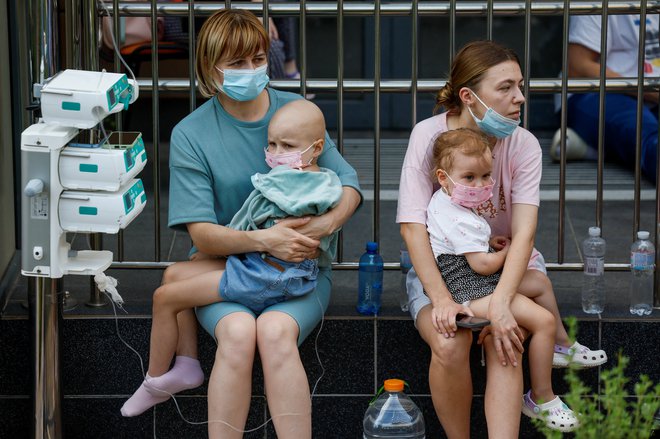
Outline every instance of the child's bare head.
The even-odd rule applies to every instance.
[[[273,116],[269,125],[269,133],[273,130],[278,130],[286,129],[295,132],[296,137],[305,142],[324,138],[325,132],[325,122],[323,114],[319,107],[310,101],[300,99],[288,103],[280,108]]]
[[[271,119],[268,129],[268,152],[272,154],[279,154],[298,151],[304,152],[305,163],[315,165],[316,160],[323,150],[325,135],[325,122],[323,114],[317,105],[302,98],[288,103],[277,110]]]
[[[432,178],[435,182],[439,170],[446,172],[451,174],[454,163],[458,154],[469,157],[482,158],[488,162],[488,166],[492,166],[492,158],[489,140],[481,133],[468,128],[458,128],[458,129],[447,131],[439,135],[434,142],[433,149],[433,165]]]

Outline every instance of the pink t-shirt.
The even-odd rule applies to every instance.
[[[540,201],[539,190],[542,168],[542,153],[538,140],[528,131],[518,126],[511,136],[497,141],[493,150],[493,169],[492,176],[495,181],[492,199],[479,206],[476,211],[485,218],[491,227],[493,235],[511,236],[512,204],[527,204],[538,206]],[[412,223],[427,224],[427,208],[433,194],[439,187],[437,181],[432,180],[431,172],[433,168],[433,144],[436,137],[447,130],[447,113],[443,113],[422,121],[415,126],[411,134],[402,169],[399,192],[396,223]],[[534,262],[539,253],[534,249],[530,263]]]

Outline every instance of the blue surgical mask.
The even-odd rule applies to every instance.
[[[479,129],[484,133],[495,137],[499,139],[505,138],[509,136],[513,133],[520,123],[520,118],[514,120],[501,115],[483,102],[474,91],[470,90],[476,98],[487,110],[481,120],[479,120],[468,106],[468,109]]]
[[[255,69],[226,69],[223,71],[217,67],[215,68],[225,76],[222,85],[217,84],[218,88],[228,96],[233,99],[239,101],[250,101],[256,99],[258,95],[262,92],[269,81],[267,73],[267,63]]]

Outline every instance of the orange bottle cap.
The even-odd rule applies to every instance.
[[[403,391],[404,387],[404,381],[399,379],[389,379],[384,381],[384,390],[388,392],[399,392]]]

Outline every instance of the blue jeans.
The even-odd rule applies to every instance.
[[[268,255],[265,260],[260,252],[250,252],[245,254],[231,255],[227,258],[226,268],[219,285],[219,294],[224,301],[239,303],[249,308],[256,313],[261,313],[265,308],[283,301],[308,294],[317,287],[318,259],[306,259],[299,263],[287,262]]]
[[[636,125],[637,101],[635,97],[620,94],[606,93],[604,129],[605,151],[606,158],[618,161],[629,167],[634,167],[635,163]],[[576,131],[592,148],[596,149],[598,144],[598,127],[599,93],[589,93],[585,94],[575,94],[568,99],[568,125]],[[656,177],[656,163],[658,140],[658,115],[652,111],[648,106],[644,104],[642,118],[642,150],[641,165],[643,174],[655,183]]]

